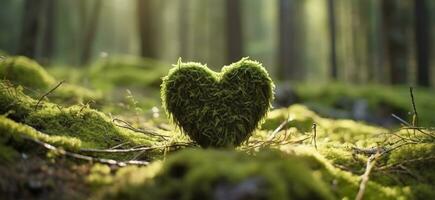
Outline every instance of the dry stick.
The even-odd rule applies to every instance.
[[[292,121],[292,118],[291,120],[288,116],[287,119],[284,121],[273,131],[268,139],[268,141],[272,141],[275,137],[278,132],[282,130],[285,125],[291,121]]]
[[[435,138],[435,135],[431,133],[429,133],[423,130],[425,128],[423,127],[417,127],[412,125],[404,120],[398,116],[394,114],[392,114],[390,115],[399,121],[407,126],[408,127],[403,127],[398,130],[405,129],[410,129],[419,131],[419,132],[424,134],[430,137]]]
[[[122,146],[129,144],[131,142],[123,142],[125,143],[121,143],[110,148],[111,149],[116,149]]]
[[[362,200],[367,184],[369,180],[369,176],[371,171],[375,165],[375,164],[377,160],[381,154],[377,153],[377,154],[370,156],[367,161],[366,169],[362,177],[361,184],[360,182],[359,190],[356,196],[355,200]]]
[[[392,118],[393,117],[402,123],[408,126],[413,126],[398,116],[394,114],[391,114]]]
[[[413,108],[413,113],[414,113],[413,117],[413,121],[412,122],[413,126],[418,126],[418,114],[416,108],[416,106],[413,93],[413,87],[410,87],[410,95]]]
[[[83,152],[102,153],[126,153],[142,151],[150,150],[159,148],[163,148],[165,146],[159,146],[155,147],[142,147],[138,148],[122,149],[81,149],[78,151]]]
[[[387,170],[396,166],[402,165],[410,163],[423,161],[428,160],[435,160],[435,156],[431,156],[427,157],[422,157],[408,160],[402,161],[404,162],[394,163],[378,167],[376,170],[376,171]]]
[[[127,153],[144,151],[158,149],[166,148],[171,147],[181,147],[188,146],[191,144],[187,143],[178,143],[180,144],[164,145],[160,146],[142,147],[126,149],[112,149],[114,148],[108,149],[92,149],[88,148],[86,149],[82,149],[78,150],[81,152],[96,153]]]
[[[37,104],[35,106],[35,110],[37,109],[39,105],[43,98],[47,96],[59,87],[66,81],[63,80],[60,82],[53,88],[46,93],[41,96],[38,100]]]
[[[317,124],[315,123],[313,123],[313,140],[316,151],[317,149],[317,144],[316,140],[317,134],[317,129],[316,131],[317,127]]]
[[[28,137],[22,137],[35,143],[40,145],[49,150],[54,151],[62,155],[68,156],[74,158],[82,160],[87,160],[85,161],[104,163],[102,164],[116,165],[121,167],[129,165],[139,165],[144,166],[149,165],[149,162],[145,161],[134,160],[123,162],[110,159],[98,158],[93,157],[79,154],[71,152],[66,151],[62,149],[60,149],[50,144]]]
[[[168,136],[162,135],[153,130],[150,129],[146,130],[139,129],[134,127],[129,123],[123,120],[115,118],[113,121],[114,122],[116,126],[128,129],[132,131],[142,133],[144,134],[153,136],[161,138],[164,142]],[[124,124],[124,125],[117,124],[116,122],[120,122]]]

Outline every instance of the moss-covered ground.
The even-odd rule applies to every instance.
[[[348,119],[331,119],[318,114],[310,109],[313,101],[326,107],[334,104],[333,92],[342,97],[341,92],[354,93],[343,86],[324,86],[332,89],[315,89],[308,87],[298,92],[308,107],[301,104],[270,110],[262,127],[255,131],[248,141],[235,149],[204,149],[193,143],[170,122],[160,108],[158,85],[169,68],[164,66],[158,70],[151,67],[159,64],[154,61],[128,58],[99,61],[89,69],[78,70],[53,68],[47,71],[37,63],[24,57],[12,57],[0,63],[0,185],[0,199],[355,199],[360,190],[362,175],[367,172],[367,162],[375,163],[369,174],[362,199],[435,199],[435,152],[434,129],[430,127],[433,93],[416,89],[416,104],[419,109],[419,124],[426,127],[400,126],[386,128]],[[400,109],[406,113],[413,110],[409,105],[409,95],[406,88],[399,89],[379,87],[380,92],[371,92],[367,89],[360,89],[365,97],[370,97],[369,105],[373,110],[381,103]],[[117,66],[131,72],[116,73]],[[50,92],[62,79],[67,81]],[[69,87],[76,92],[61,93]],[[103,72],[114,70],[105,77]],[[360,93],[353,95],[361,98]]]

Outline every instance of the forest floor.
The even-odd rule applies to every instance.
[[[435,131],[432,113],[435,109],[435,94],[433,90],[416,88],[412,91],[407,88],[371,85],[367,86],[345,86],[337,83],[324,86],[297,85],[289,91],[284,87],[278,87],[276,108],[270,111],[262,125],[247,142],[235,149],[201,149],[173,125],[161,109],[159,87],[161,79],[167,72],[170,66],[155,61],[132,58],[119,58],[97,62],[88,69],[52,68],[47,71],[35,62],[23,57],[10,57],[0,62],[0,76],[4,78],[0,83],[0,199],[435,199]]]

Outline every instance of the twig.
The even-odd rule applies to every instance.
[[[431,156],[427,157],[422,157],[408,160],[402,161],[404,162],[394,163],[378,167],[376,170],[387,170],[396,166],[402,165],[410,163],[423,161],[428,160],[433,160],[431,159],[435,160],[435,156]]]
[[[315,123],[313,123],[313,137],[312,141],[313,139],[315,149],[317,150],[317,144],[316,140],[317,134],[317,124]]]
[[[270,141],[274,139],[278,132],[282,130],[284,127],[286,125],[291,121],[293,120],[288,116],[286,120],[284,121],[273,131],[268,139],[268,141]]]
[[[165,141],[169,136],[164,135],[157,133],[157,131],[150,129],[144,130],[133,127],[131,124],[125,121],[120,119],[114,118],[113,121],[114,122],[116,126],[128,129],[132,131],[142,133],[144,134],[153,136],[158,137],[162,140]],[[118,122],[123,123],[123,125],[119,124],[116,123]]]
[[[35,106],[35,110],[37,109],[39,105],[43,98],[45,98],[47,96],[59,87],[66,81],[63,80],[60,82],[53,88],[46,93],[41,96],[38,100],[37,104]]]
[[[389,150],[385,147],[379,147],[365,148],[351,147],[353,153],[357,154],[361,154],[372,155],[378,153],[384,154],[383,153],[388,151]]]
[[[129,144],[131,142],[123,142],[125,143],[121,143],[110,148],[111,149],[116,149],[122,146]]]
[[[391,114],[392,118],[393,117],[402,123],[408,126],[413,126],[398,116],[394,114]]]
[[[142,147],[126,149],[112,149],[114,148],[106,149],[92,149],[90,148],[82,149],[78,150],[81,152],[96,153],[127,153],[145,151],[157,149],[162,149],[172,147],[181,147],[188,146],[191,144],[189,143],[175,143],[177,144],[168,145],[156,146]]]
[[[415,102],[413,92],[413,87],[410,87],[410,95],[413,108],[413,116],[412,125],[414,126],[418,126],[418,115]]]
[[[165,146],[157,146],[155,147],[142,147],[138,148],[122,149],[88,149],[90,148],[85,149],[81,149],[78,151],[83,152],[102,153],[126,153],[142,151],[150,150],[159,148],[163,148]]]
[[[369,176],[371,171],[375,165],[377,160],[381,154],[377,153],[369,157],[367,161],[366,169],[364,173],[361,178],[361,182],[359,188],[359,190],[356,196],[355,200],[362,200],[366,187],[367,184],[369,180]]]
[[[134,160],[128,161],[122,162],[124,161],[118,161],[110,159],[98,158],[93,157],[79,154],[71,152],[66,151],[63,149],[58,148],[50,144],[43,142],[39,140],[28,137],[22,137],[24,138],[35,143],[40,145],[46,149],[57,152],[57,153],[77,159],[84,160],[92,162],[97,162],[105,164],[114,165],[116,165],[122,167],[129,165],[137,165],[144,166],[149,165],[149,162],[145,161]]]

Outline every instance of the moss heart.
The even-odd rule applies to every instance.
[[[271,106],[271,102],[273,98],[273,93],[274,85],[266,70],[260,63],[243,58],[243,59],[228,66],[223,67],[220,73],[215,72],[200,63],[182,63],[180,60],[163,80],[161,91],[161,95],[164,109],[179,128],[202,147],[234,147],[239,145],[250,137],[255,128],[257,128]]]

